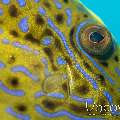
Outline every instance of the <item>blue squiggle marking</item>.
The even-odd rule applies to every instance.
[[[29,71],[26,67],[22,66],[16,66],[11,69],[13,72],[22,72],[33,80],[36,80],[34,81],[38,80],[38,77],[29,72]]]
[[[90,20],[88,20],[84,22],[79,24],[76,34],[76,38],[77,44],[80,50],[90,59],[97,69],[99,69],[100,72],[108,79],[111,84],[112,84],[116,83],[112,80],[113,79],[109,77],[103,69],[103,68],[96,63],[94,59],[85,52],[82,48],[80,44],[79,35],[79,33],[82,27],[86,25],[88,23],[93,21]]]
[[[15,47],[17,47],[30,52],[32,51],[32,48],[29,48],[28,46],[20,44],[19,42],[14,42],[11,44]]]
[[[71,56],[74,61],[75,59],[73,52],[72,52],[67,44],[66,39],[63,34],[54,24],[49,17],[48,19],[47,22],[48,20],[48,25],[59,35],[64,44],[64,45],[70,56],[70,58]]]
[[[47,94],[41,91],[40,91],[36,93],[35,92],[35,97],[38,98],[44,96],[52,97],[60,99],[63,99],[64,97],[65,96],[61,93],[54,92],[50,93]]]
[[[3,4],[9,4],[10,0],[2,0]]]
[[[2,42],[5,44],[9,44],[11,42],[7,39],[3,39]]]
[[[72,99],[77,101],[80,102],[85,102],[86,103],[87,102],[89,104],[93,104],[93,99],[91,98],[81,98],[77,96],[71,96]]]
[[[72,12],[70,8],[68,8],[65,10],[68,17],[67,22],[68,27],[70,24],[71,26],[72,16]]]
[[[13,42],[12,45],[15,47],[17,47],[27,51],[28,52],[33,52],[34,55],[39,55],[41,53],[37,50],[34,50],[28,46],[24,45],[20,44],[22,43],[17,42]]]
[[[77,116],[73,115],[73,114],[66,111],[65,110],[53,113],[49,113],[44,111],[39,105],[35,105],[37,106],[35,107],[36,111],[42,115],[47,116],[45,117],[51,118],[63,116],[66,116],[73,120],[104,120],[101,118],[81,118]]]
[[[47,96],[51,97],[60,98],[58,99],[63,99],[64,97],[64,95],[60,93],[51,93],[47,94]]]
[[[120,92],[120,88],[118,88],[118,92]]]
[[[21,6],[19,7],[24,7],[26,4],[25,0],[17,0],[19,5]]]
[[[66,39],[63,34],[54,24],[51,20],[52,19],[48,18],[48,24],[60,37],[63,42],[64,45],[70,57],[75,61],[76,61],[75,57],[73,53],[70,49],[68,45],[67,44]],[[95,89],[98,89],[97,83],[82,69],[78,63],[75,65],[80,72],[82,72],[82,73],[84,76],[86,78],[90,81]]]
[[[34,55],[39,55],[41,53],[37,50],[32,51],[34,52]]]
[[[120,78],[120,70],[117,66],[115,69],[115,71],[118,75]]]
[[[41,60],[42,62],[45,66],[45,73],[46,77],[50,76],[50,73],[48,69],[48,62],[46,58],[42,58]]]
[[[41,1],[39,0],[33,0],[37,3]]]
[[[18,25],[21,31],[24,32],[28,32],[29,28],[28,23],[28,18],[24,17],[26,18],[21,19]]]
[[[5,92],[8,94],[16,96],[24,96],[25,92],[24,94],[24,91],[20,90],[11,90],[8,88],[0,81],[0,88]]]
[[[3,29],[1,27],[0,29],[0,34],[4,33],[3,32]]]
[[[111,106],[111,111],[112,115],[120,115],[120,112],[119,112],[115,110],[115,106],[113,105],[113,101],[112,97],[108,91],[104,91],[103,93],[107,99],[109,103]]]
[[[62,4],[59,2],[57,1],[59,0],[54,0],[55,4],[58,9],[61,9],[62,8]]]
[[[66,63],[66,62],[60,55],[57,59],[57,63],[60,65],[65,65]]]
[[[3,14],[3,10],[4,9],[0,8],[0,16],[4,15]]]
[[[39,12],[41,15],[45,15],[46,13],[45,9],[41,7],[39,8]]]
[[[44,96],[46,94],[44,92],[40,91],[41,92],[36,92],[35,94],[35,98],[38,98]]]
[[[103,93],[106,97],[110,104],[112,104],[112,97],[109,93],[108,91],[104,91]]]
[[[34,55],[39,55],[41,53],[37,50],[34,50],[28,46],[26,45],[22,45],[21,43],[17,42],[12,42],[12,45],[15,47],[20,48],[28,52],[33,52]],[[2,42],[4,44],[10,44],[10,41],[7,39],[3,39]]]
[[[98,87],[98,86],[95,80],[90,77],[80,66],[79,64],[76,64],[77,69],[82,73],[87,80],[89,80],[89,82],[93,85],[94,89],[96,89],[97,91]]]
[[[30,116],[26,115],[24,115],[17,113],[14,111],[13,110],[11,107],[8,107],[6,110],[6,112],[17,118],[19,118],[21,120],[30,120]]]
[[[46,37],[42,40],[42,44],[47,46],[50,45],[52,41],[50,37]]]
[[[4,63],[0,61],[0,69],[4,68],[5,66],[5,64]]]

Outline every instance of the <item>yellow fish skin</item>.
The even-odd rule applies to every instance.
[[[120,118],[120,47],[119,45],[113,36],[108,30],[100,18],[98,17],[87,8],[78,0],[0,0],[0,119],[3,120],[119,120]]]

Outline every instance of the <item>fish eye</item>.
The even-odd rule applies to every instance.
[[[101,57],[107,54],[110,54],[111,50],[112,52],[113,46],[113,42],[112,37],[110,33],[105,27],[98,25],[88,25],[86,26],[81,30],[79,34],[79,38],[81,46],[85,51],[91,55],[98,57]]]
[[[101,32],[95,31],[93,32],[91,32],[89,36],[89,39],[91,42],[98,43],[100,42],[105,39],[104,38],[103,34],[99,33]]]

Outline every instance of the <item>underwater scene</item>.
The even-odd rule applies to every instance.
[[[118,19],[120,16],[118,12],[114,12],[119,8],[117,1],[114,5],[115,9],[109,11],[113,3],[110,1],[94,1],[92,5],[92,1],[76,0],[0,0],[0,120],[120,120],[120,43],[119,28],[120,24]]]

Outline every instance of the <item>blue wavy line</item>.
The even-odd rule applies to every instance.
[[[73,52],[72,52],[67,44],[66,39],[63,34],[54,24],[50,18],[49,17],[47,21],[48,23],[48,24],[60,37],[64,44],[64,45],[70,56],[70,58],[71,56],[74,61],[75,59]]]
[[[5,4],[9,4],[10,0],[2,0],[2,3]]]
[[[2,42],[2,43],[6,44],[6,45],[10,43],[11,42],[7,39],[3,39]]]
[[[40,91],[39,91],[35,93],[35,98],[39,98],[43,96],[53,97],[56,98],[60,99],[64,99],[64,94],[55,92],[50,93],[46,94],[44,92]],[[93,104],[93,99],[91,98],[82,98],[78,96],[70,96],[72,100],[73,99],[75,101],[80,102],[84,102],[88,104]]]
[[[116,111],[115,106],[114,106],[112,97],[108,91],[104,91],[103,93],[105,97],[106,97],[108,101],[111,106],[111,111],[110,111],[112,115],[120,115],[120,112],[118,111]]]
[[[0,61],[0,69],[4,68],[5,66],[5,64],[4,63]]]
[[[115,71],[120,78],[120,70],[117,66],[115,69]]]
[[[60,93],[55,92],[49,93],[47,94],[41,91],[40,91],[36,93],[35,92],[35,97],[38,98],[44,96],[52,97],[62,99],[64,98],[64,95]]]
[[[24,91],[20,90],[11,90],[8,88],[0,81],[0,88],[5,92],[8,94],[16,96],[24,96],[25,92],[24,94]]]
[[[14,111],[13,110],[11,107],[8,107],[6,110],[6,112],[17,118],[21,119],[22,120],[30,120],[30,116],[26,115],[24,115],[17,113]]]
[[[62,8],[62,4],[57,0],[54,0],[54,2],[57,8],[60,9]]]
[[[92,85],[95,90],[99,89],[98,88],[98,86],[96,82],[92,77],[91,79],[91,76],[84,71],[80,66],[79,64],[76,64],[76,68],[82,73],[87,80],[89,80],[89,81]]]
[[[81,98],[77,96],[71,96],[72,99],[79,102],[84,102],[88,104],[92,104],[93,103],[93,99],[91,98]]]
[[[26,4],[25,0],[17,0],[18,3],[20,7],[24,7]]]
[[[68,8],[65,10],[68,17],[67,22],[68,27],[71,23],[72,19],[72,12],[70,8]]]
[[[22,32],[28,32],[29,29],[28,18],[24,17],[26,18],[22,18],[18,24],[19,27]]]
[[[60,98],[58,99],[63,99],[64,97],[64,95],[60,93],[51,93],[47,94],[47,96],[51,97]]]
[[[43,15],[47,14],[46,13],[45,9],[41,7],[38,9],[40,14]]]
[[[104,120],[101,118],[81,118],[72,114],[67,111],[63,110],[58,112],[52,113],[45,112],[39,105],[36,105],[35,108],[36,111],[41,114],[49,118],[59,117],[62,116],[66,116],[73,120]]]
[[[29,71],[26,67],[22,66],[16,66],[12,68],[11,67],[12,72],[22,72],[33,80],[36,80],[34,81],[38,80],[38,77],[29,72]]]

